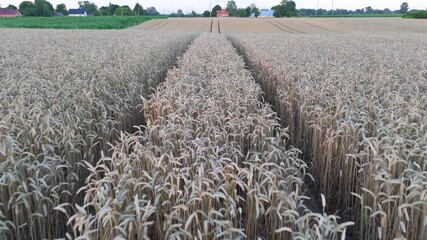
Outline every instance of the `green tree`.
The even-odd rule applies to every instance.
[[[288,1],[285,5],[285,16],[288,17],[296,16],[298,15],[298,11],[296,9],[296,3],[293,1]]]
[[[251,10],[252,10],[250,6],[248,6],[245,10],[246,15],[248,18],[251,14]]]
[[[23,1],[19,6],[19,10],[22,15],[25,16],[37,16],[37,10],[33,2],[29,1]]]
[[[259,8],[255,7],[254,7],[251,12],[251,14],[254,13],[256,17],[258,17],[260,13],[260,12]]]
[[[212,12],[212,17],[217,17],[216,11],[218,10],[222,10],[221,6],[217,5],[213,7]]]
[[[198,15],[193,9],[192,11],[189,15],[189,17],[198,17]]]
[[[52,4],[45,0],[35,0],[34,3],[34,5],[37,11],[37,16],[43,16],[47,17],[52,16],[54,8],[53,8]]]
[[[13,10],[18,10],[18,8],[16,6],[9,4],[6,9]]]
[[[235,1],[233,0],[231,0],[227,2],[227,5],[226,10],[232,15],[230,16],[235,16],[236,14],[237,6]]]
[[[294,1],[282,0],[281,4],[273,7],[271,9],[275,11],[274,16],[277,17],[286,17],[297,16],[298,12],[296,9],[296,5]]]
[[[100,16],[108,16],[112,14],[108,11],[108,10],[100,8]]]
[[[134,15],[133,11],[131,10],[129,6],[124,6],[117,8],[114,13],[114,15],[119,16],[129,16]]]
[[[202,17],[210,17],[210,11],[206,10],[207,11],[204,11],[202,15],[204,16]]]
[[[274,6],[270,9],[273,10],[274,10],[274,17],[283,17],[284,15],[283,16],[284,10],[284,6],[282,5],[278,5]]]
[[[79,1],[78,4],[79,4],[79,8],[81,9],[85,9],[87,11],[85,12],[91,13],[97,15],[99,14],[99,11],[97,5],[95,3],[87,1]]]
[[[148,7],[146,11],[147,11],[147,14],[151,16],[156,16],[161,14],[157,11],[155,7]]]
[[[121,6],[114,4],[112,4],[111,3],[107,6],[103,6],[99,8],[100,14],[100,15],[105,16],[110,15],[114,15],[115,10]]]
[[[391,14],[392,12],[389,8],[385,8],[383,11],[384,14]]]
[[[179,17],[183,17],[184,15],[183,10],[179,9],[177,11],[177,16]]]
[[[114,15],[115,10],[120,7],[119,5],[115,4],[109,4],[109,10],[111,15]]]
[[[400,7],[400,13],[403,14],[407,13],[409,9],[409,6],[407,2],[403,2]]]
[[[371,6],[367,6],[369,7],[365,7],[365,13],[368,14],[372,14],[373,12],[373,10]]]
[[[246,9],[240,8],[236,10],[236,16],[239,17],[248,17]]]
[[[109,5],[107,8],[107,6],[103,6],[99,8],[99,11],[101,16],[105,16],[112,15],[110,11]]]
[[[68,15],[68,12],[65,4],[61,3],[63,4],[58,4],[56,7],[55,11],[58,13],[61,13],[65,15]]]
[[[143,15],[144,11],[143,7],[138,3],[137,2],[133,10],[134,14],[140,16],[138,15]]]

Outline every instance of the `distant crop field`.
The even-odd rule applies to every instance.
[[[162,18],[163,17],[140,16],[101,16],[97,17],[34,17],[12,18],[0,18],[0,28],[31,28],[54,29],[122,29],[134,26],[142,23],[149,20]]]
[[[427,25],[424,21],[420,21],[416,19],[405,19],[398,17],[384,17],[338,18],[310,18],[305,18],[190,18],[175,18],[161,19],[145,22],[133,28],[140,30],[161,31],[203,32],[220,33],[224,34],[231,33],[274,33],[297,34],[307,34],[356,33],[360,33],[364,32],[371,33],[393,33],[397,32],[408,33],[410,32],[427,33]]]

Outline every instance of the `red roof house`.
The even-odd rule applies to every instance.
[[[17,10],[12,10],[8,9],[0,8],[0,17],[20,17],[22,16],[20,12]]]
[[[226,10],[218,10],[216,11],[217,17],[229,17],[230,15],[228,11]]]

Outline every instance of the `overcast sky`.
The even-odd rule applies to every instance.
[[[185,12],[191,12],[192,9],[200,13],[217,4],[225,7],[227,1],[221,0],[90,0],[99,6],[107,6],[109,2],[120,5],[128,5],[132,8],[138,2],[145,8],[153,5],[160,13],[167,13],[176,12],[177,9],[181,9]],[[370,6],[375,9],[381,9],[388,8],[392,10],[399,9],[401,3],[404,1],[408,2],[410,9],[427,9],[427,0],[334,0],[334,8],[356,9]],[[296,2],[297,8],[316,8],[319,1],[319,8],[330,9],[332,8],[332,0],[293,0]],[[245,8],[252,3],[256,4],[258,8],[269,8],[280,3],[280,0],[235,0],[239,8]],[[76,8],[78,5],[78,0],[49,0],[50,3],[55,6],[60,3],[65,3],[68,8]],[[0,0],[1,7],[6,7],[9,3],[17,6],[24,0]]]

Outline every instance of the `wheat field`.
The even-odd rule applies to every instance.
[[[254,33],[258,34],[269,33],[292,34],[336,34],[359,33],[369,33],[394,34],[399,33],[403,34],[410,33],[427,33],[427,25],[424,20],[393,18],[372,18],[367,18],[171,18],[144,22],[143,24],[133,27],[133,29],[156,31],[204,32],[218,33]]]
[[[172,19],[153,20],[126,30],[30,30],[0,29],[0,239],[254,239],[258,240],[305,239],[405,239],[412,240],[427,239],[427,57],[427,27],[420,21],[397,19]]]
[[[328,212],[337,212],[345,219],[356,222],[355,234],[360,239],[425,239],[427,235],[427,137],[427,104],[425,92],[427,88],[427,35],[411,33],[404,36],[397,35],[351,34],[334,36],[330,35],[293,35],[281,36],[231,35],[230,37],[237,48],[243,53],[262,87],[269,102],[273,103],[280,119],[285,126],[289,126],[290,143],[297,147],[303,152],[305,161],[311,164],[310,172],[315,179],[313,188],[325,195],[329,203]]]
[[[0,110],[0,239],[51,239],[65,236],[67,219],[64,214],[54,209],[64,203],[75,204],[82,201],[82,197],[76,194],[78,189],[83,186],[88,173],[84,164],[95,164],[103,153],[109,152],[108,143],[112,142],[119,136],[121,131],[134,131],[133,126],[142,124],[144,120],[140,110],[140,96],[148,96],[163,78],[169,67],[175,64],[176,58],[183,52],[194,37],[190,34],[173,34],[168,33],[149,35],[140,32],[124,35],[117,31],[111,32],[32,30],[0,30],[2,38],[0,64],[1,73]]]
[[[244,66],[244,62],[224,36],[205,34],[195,40],[179,62],[179,67],[169,72],[165,82],[158,89],[152,98],[144,103],[144,112],[147,119],[147,129],[132,135],[122,135],[115,147],[112,156],[101,159],[98,165],[90,167],[91,171],[86,188],[85,205],[78,207],[79,212],[70,219],[74,221],[73,227],[81,239],[95,238],[106,239],[274,239],[337,239],[350,223],[339,224],[335,216],[310,212],[304,205],[303,178],[306,173],[306,164],[298,158],[298,149],[285,147],[287,139],[286,131],[279,126],[274,113],[268,104],[260,102],[261,90]],[[211,49],[223,48],[223,52],[211,53]],[[92,216],[91,209],[97,214]]]

